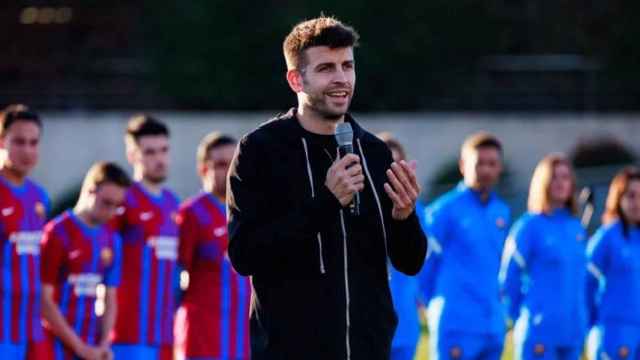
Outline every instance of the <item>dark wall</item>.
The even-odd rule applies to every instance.
[[[361,46],[356,52],[358,83],[354,107],[360,111],[441,109],[518,110],[615,110],[638,109],[640,98],[636,83],[640,76],[635,68],[640,58],[640,48],[633,45],[640,32],[640,25],[632,17],[640,12],[640,4],[630,0],[593,1],[457,0],[411,1],[397,4],[380,0],[366,0],[307,2],[283,0],[247,1],[214,0],[121,2],[115,1],[68,0],[64,1],[22,1],[0,6],[0,45],[4,49],[0,61],[0,103],[19,101],[46,108],[166,108],[255,110],[288,107],[294,100],[284,80],[285,67],[281,51],[281,41],[294,24],[322,13],[336,16],[357,29],[362,37]],[[522,57],[537,54],[569,54],[578,60],[559,70]],[[495,55],[506,56],[506,65],[486,64]],[[523,61],[528,66],[516,71],[509,64]]]

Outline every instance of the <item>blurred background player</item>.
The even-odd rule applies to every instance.
[[[28,348],[35,350],[39,347],[29,345],[44,339],[40,321],[40,244],[42,231],[50,205],[46,191],[27,177],[38,163],[42,124],[37,114],[30,112],[25,105],[10,105],[0,116],[0,238],[2,242],[2,255],[0,259],[2,270],[0,290],[0,354],[3,359],[25,359]]]
[[[496,360],[500,358],[504,342],[505,322],[504,313],[499,297],[498,275],[502,250],[510,219],[510,209],[493,190],[499,179],[502,169],[502,146],[497,138],[487,133],[476,133],[466,139],[462,147],[459,167],[464,179],[458,186],[441,197],[427,208],[425,217],[426,229],[429,241],[429,249],[422,273],[421,284],[428,307],[428,320],[432,360],[454,359],[473,359]]]
[[[169,130],[163,123],[147,115],[137,115],[129,121],[125,138],[127,158],[133,169],[133,177],[135,181],[127,193],[123,210],[117,216],[114,222],[115,228],[121,233],[123,241],[123,276],[118,297],[118,314],[116,322],[113,351],[117,359],[173,359],[173,325],[176,306],[175,291],[177,280],[176,262],[177,258],[178,234],[176,218],[179,202],[174,193],[162,186],[167,176],[169,161]]]
[[[93,360],[112,359],[110,347],[117,309],[116,302],[116,290],[121,278],[121,237],[106,224],[115,214],[118,207],[123,203],[126,191],[130,184],[130,180],[127,174],[115,164],[100,162],[92,166],[85,177],[78,202],[74,209],[65,212],[46,225],[43,238],[41,277],[43,282],[42,310],[47,336],[46,359],[59,360],[77,358]],[[104,312],[99,319],[96,315],[96,299],[99,285],[103,285],[105,289],[103,306]]]
[[[181,207],[178,218],[180,239],[179,244],[179,264],[189,273],[189,285],[184,296],[177,316],[175,329],[178,358],[183,359],[249,360],[249,309],[251,289],[248,278],[237,274],[230,263],[227,253],[228,240],[226,222],[226,176],[235,150],[236,140],[228,136],[215,132],[207,135],[201,142],[197,151],[198,173],[202,181],[203,191],[185,202]]]
[[[514,348],[514,359],[547,359],[578,360],[582,352],[587,325],[585,294],[587,262],[585,252],[587,235],[578,218],[575,194],[576,182],[573,170],[568,159],[561,154],[551,154],[540,160],[534,172],[529,190],[528,211],[513,225],[505,250],[505,255],[501,275],[502,286],[510,318],[516,320],[513,334]]]
[[[640,256],[640,169],[636,167],[628,167],[619,172],[611,183],[606,202],[605,212],[603,216],[603,225],[591,239],[588,247],[589,269],[587,300],[590,305],[591,322],[597,325],[590,339],[594,340],[590,346],[593,360],[600,359],[637,359],[640,354],[640,267],[637,262]]]
[[[420,294],[418,277],[405,275],[391,267],[391,272],[390,287],[395,310],[398,317],[398,323],[392,343],[391,354],[391,360],[413,360],[415,356],[417,344],[420,337],[419,306],[422,302],[422,298]],[[406,152],[400,142],[390,132],[384,132],[376,135],[386,143],[392,153],[393,161],[398,162],[402,160],[406,160]],[[424,223],[424,204],[419,200],[416,204],[416,213],[422,225]]]

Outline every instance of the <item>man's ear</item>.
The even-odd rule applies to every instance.
[[[207,167],[205,163],[203,161],[202,163],[198,163],[197,168],[197,173],[199,177],[204,177],[207,171]]]
[[[287,71],[286,76],[287,81],[291,89],[296,93],[303,91],[303,81],[302,74],[299,70],[295,69],[291,69]]]
[[[126,147],[126,158],[130,165],[133,165],[135,162],[135,154],[136,150],[135,146],[129,145],[129,143]]]

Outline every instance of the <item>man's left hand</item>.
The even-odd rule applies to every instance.
[[[399,162],[393,162],[390,167],[386,172],[389,182],[384,184],[385,191],[393,203],[392,217],[396,220],[405,220],[414,211],[417,199],[421,190],[420,186],[417,181],[416,172],[416,160],[408,162],[402,160]]]

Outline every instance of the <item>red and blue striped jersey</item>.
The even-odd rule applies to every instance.
[[[40,321],[40,296],[41,291],[40,274],[40,244],[43,228],[49,208],[49,200],[47,195],[41,187],[28,179],[20,186],[13,185],[0,176],[0,243],[2,247],[0,254],[0,343],[5,342],[22,343],[33,340],[37,341],[43,339],[43,333]]]
[[[115,218],[114,225],[122,235],[123,243],[123,278],[118,293],[118,310],[115,330],[114,343],[149,345],[164,345],[173,343],[173,326],[176,307],[175,290],[178,278],[176,268],[178,237],[178,229],[175,221],[179,204],[177,197],[170,191],[165,189],[158,195],[150,194],[140,183],[136,183],[128,190],[123,208]]]
[[[51,284],[54,288],[54,299],[64,317],[80,338],[91,346],[97,344],[101,338],[99,322],[95,308],[98,285],[103,284],[107,287],[117,287],[120,283],[122,269],[121,240],[120,235],[105,225],[92,227],[83,222],[71,211],[67,211],[54,219],[45,226],[42,244],[42,256],[41,277],[43,284]],[[45,327],[50,343],[47,348],[54,353],[49,353],[49,358],[59,360],[73,358],[73,353],[68,349]]]
[[[204,192],[182,204],[178,217],[180,239],[179,248],[179,264],[189,272],[189,284],[178,312],[176,323],[176,336],[179,349],[189,358],[249,359],[249,312],[251,289],[248,278],[241,276],[234,271],[227,254],[228,240],[225,207],[209,193]]]

